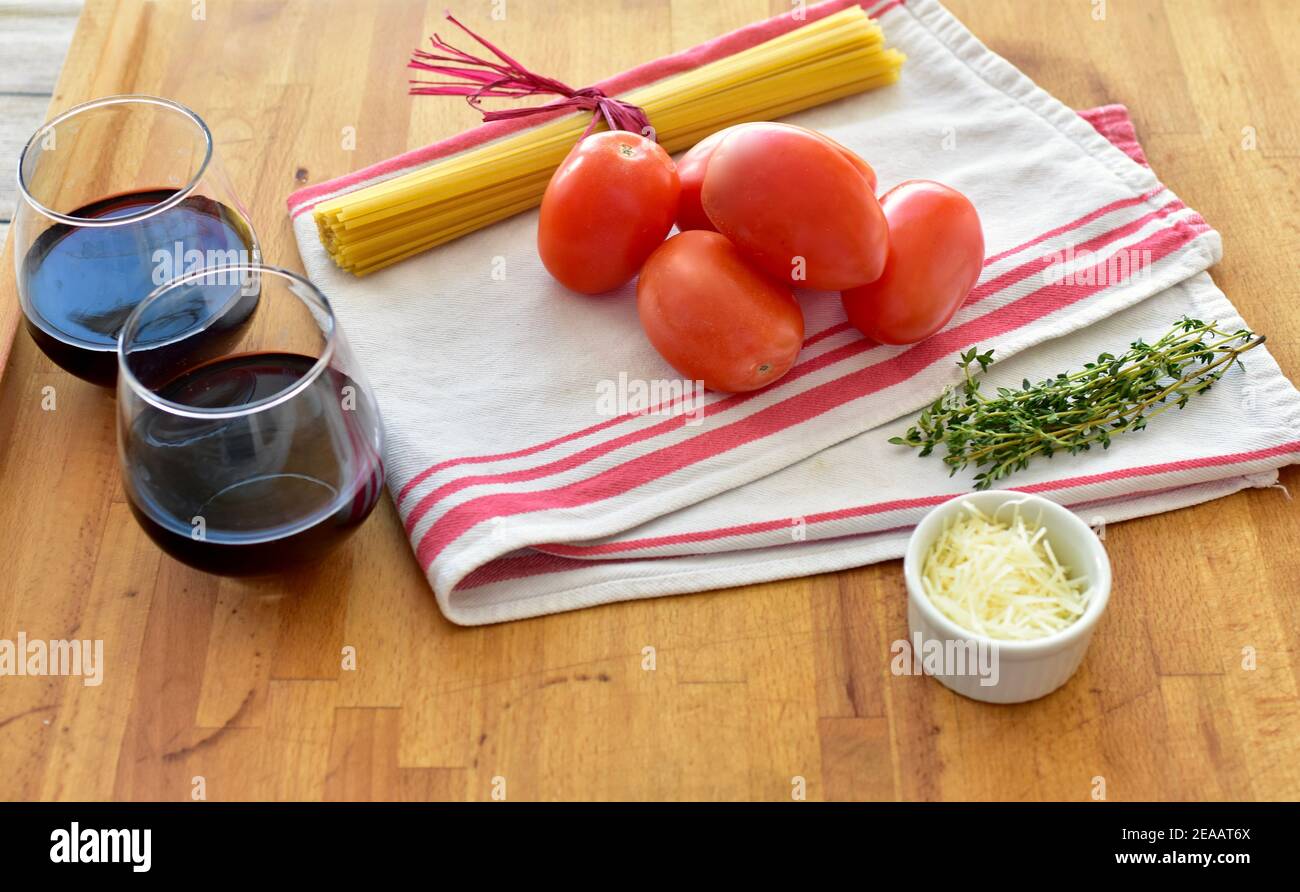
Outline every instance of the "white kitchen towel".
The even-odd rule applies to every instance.
[[[1220,237],[1139,163],[978,41],[935,0],[864,2],[908,60],[900,83],[790,117],[851,147],[875,166],[882,191],[913,176],[938,179],[969,195],[982,216],[989,256],[978,287],[944,332],[906,349],[871,344],[846,325],[836,294],[803,293],[808,338],[798,363],[784,379],[757,394],[666,397],[647,412],[622,403],[676,376],[647,343],[637,321],[633,286],[597,299],[569,293],[547,276],[535,254],[536,213],[524,214],[360,280],[338,270],[321,247],[309,212],[316,200],[418,167],[437,153],[424,150],[294,195],[289,202],[307,275],[328,295],[376,391],[388,434],[388,482],[420,562],[447,617],[462,624],[496,622],[603,603],[821,572],[899,556],[908,527],[930,506],[970,485],[968,474],[951,479],[937,456],[925,460],[885,442],[960,374],[953,360],[970,345],[996,350],[989,384],[1048,376],[1166,329],[1183,314],[1244,324],[1203,272],[1220,257]],[[1300,398],[1261,347],[1217,389],[1102,452],[1057,457],[1009,479],[1108,522],[1179,507],[1274,481],[1276,467],[1300,458]],[[687,57],[697,64],[802,23],[784,16],[643,69],[663,72]],[[813,19],[847,5],[835,0],[806,12]]]

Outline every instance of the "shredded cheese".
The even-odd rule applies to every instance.
[[[922,583],[927,597],[942,614],[965,629],[995,639],[1019,640],[1039,638],[1059,632],[1077,620],[1087,608],[1087,578],[1073,575],[1058,560],[1044,529],[1024,520],[1016,503],[1009,523],[997,519],[1001,509],[990,517],[965,501],[961,512],[947,524],[927,553],[922,569]]]

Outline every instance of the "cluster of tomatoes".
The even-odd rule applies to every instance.
[[[866,336],[883,344],[913,344],[945,326],[974,286],[984,263],[984,243],[979,217],[966,196],[937,182],[906,180],[877,200],[875,170],[853,152],[822,134],[783,123],[748,123],[722,130],[698,143],[676,164],[656,142],[621,130],[594,134],[579,143],[550,180],[541,208],[537,245],[542,262],[557,280],[575,291],[595,295],[615,290],[638,275],[638,315],[651,344],[681,375],[722,393],[758,390],[782,377],[794,364],[804,339],[804,319],[792,288],[839,291],[849,322]],[[681,232],[665,241],[675,222]]]

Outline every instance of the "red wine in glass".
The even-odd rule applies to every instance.
[[[148,535],[168,554],[206,572],[238,576],[270,574],[314,561],[353,532],[376,506],[383,489],[382,430],[376,406],[325,297],[310,282],[287,270],[258,265],[227,271],[204,270],[182,276],[151,294],[133,310],[122,327],[117,394],[119,445],[126,493],[133,513]],[[259,322],[221,331],[220,308],[231,305],[227,276],[258,283]],[[218,321],[205,327],[175,321],[214,318]]]
[[[141,413],[126,443],[127,492],[134,515],[155,542],[174,557],[195,568],[227,575],[260,575],[308,562],[345,538],[371,513],[383,489],[383,464],[378,452],[367,446],[370,406],[342,414],[332,410],[356,384],[335,370],[327,370],[294,399],[298,405],[292,416],[250,421],[248,417],[210,420]],[[159,397],[189,406],[207,408],[239,408],[280,393],[308,375],[317,359],[289,353],[253,353],[222,358],[189,370],[157,390]],[[256,472],[229,478],[228,466],[255,465]]]
[[[261,262],[256,237],[219,161],[213,137],[204,120],[185,106],[157,96],[109,96],[76,106],[41,126],[24,146],[18,167],[18,200],[13,221],[16,282],[27,328],[37,345],[58,365],[83,379],[110,386],[116,378],[118,334],[131,311],[153,291],[190,270]],[[241,288],[227,292],[233,299],[204,305],[215,316],[155,321],[178,332],[186,325],[215,335],[235,329],[251,316],[259,300],[256,288]]]
[[[115,381],[117,336],[129,312],[146,296],[172,276],[167,272],[184,263],[187,253],[192,261],[233,263],[256,258],[257,251],[251,228],[238,212],[205,196],[191,195],[157,214],[122,226],[93,227],[56,223],[37,236],[20,265],[28,331],[47,356],[64,369],[88,381],[109,386]],[[163,203],[176,194],[174,190],[146,190],[101,199],[74,211],[70,216],[87,220],[107,220],[134,215]],[[258,303],[255,289],[221,309],[221,320],[186,320],[187,324],[202,325],[219,322],[219,330],[243,324]]]

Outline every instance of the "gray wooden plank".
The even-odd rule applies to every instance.
[[[0,244],[4,239],[15,208],[17,163],[22,146],[43,121],[83,4],[83,0],[0,0]]]
[[[23,146],[44,120],[50,99],[48,95],[0,95],[0,223],[12,220],[17,195],[16,178],[17,163]]]
[[[55,85],[82,6],[82,0],[0,0],[0,93],[50,94]]]

